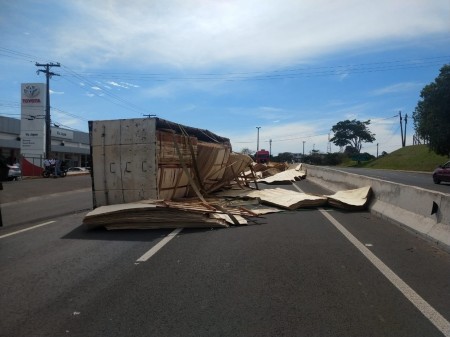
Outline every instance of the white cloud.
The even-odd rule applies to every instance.
[[[63,92],[54,91],[50,89],[49,91],[51,93],[49,94],[62,95],[65,93]]]
[[[309,60],[328,53],[358,48],[379,41],[393,41],[437,33],[449,33],[448,17],[449,3],[445,0],[377,1],[345,0],[333,2],[325,0],[291,0],[263,2],[257,0],[203,1],[172,0],[161,2],[151,2],[143,0],[129,1],[125,7],[122,0],[110,0],[105,4],[101,2],[73,2],[76,20],[65,22],[55,31],[59,56],[68,55],[92,64],[103,64],[110,61],[131,60],[138,66],[156,64],[182,68],[198,68],[216,65],[232,65],[236,68],[257,68],[270,65],[282,66]],[[89,55],[90,59],[83,59],[84,55]]]
[[[305,154],[309,154],[312,149],[316,149],[325,154],[328,148],[328,135],[333,136],[331,129],[333,122],[327,119],[312,121],[304,121],[296,123],[274,124],[263,125],[260,130],[260,148],[269,149],[270,144],[269,141],[272,140],[272,153],[275,155],[281,152],[303,153],[303,141],[305,141]],[[380,155],[382,151],[391,152],[401,147],[399,124],[398,118],[376,118],[371,120],[369,127],[370,131],[375,134],[376,140],[372,143],[363,143],[362,152],[367,152],[373,155],[377,155],[377,143],[378,149]],[[221,132],[219,134],[230,138],[232,142],[233,150],[238,152],[246,147],[256,151],[257,135],[256,129],[248,132],[242,132],[242,130],[236,130]],[[408,123],[407,136],[407,145],[412,145],[413,126]],[[341,149],[331,142],[331,152],[337,152]]]
[[[292,152],[297,153],[302,152],[303,142],[305,140],[305,153],[308,153],[314,147],[326,153],[328,134],[328,130],[323,129],[323,125],[328,125],[328,120],[325,124],[323,120],[311,122],[302,122],[283,124],[271,124],[262,126],[260,130],[260,148],[264,148],[268,150],[270,145],[270,140],[272,140],[272,151],[275,155],[280,152]],[[256,151],[257,135],[256,128],[254,131],[243,133],[242,130],[231,131],[224,134],[232,140],[233,150],[239,152],[242,148],[247,147]]]
[[[424,86],[422,83],[414,82],[402,82],[404,83],[399,83],[388,86],[374,90],[372,91],[372,95],[379,96],[389,94],[396,94],[404,92],[415,91],[417,91]]]
[[[164,98],[173,97],[175,92],[176,91],[177,91],[178,86],[176,83],[172,82],[170,83],[165,83],[161,85],[153,86],[144,90],[144,94],[150,98]]]
[[[109,81],[105,82],[115,87],[127,89],[131,88],[129,87],[135,88],[139,88],[139,86],[134,84],[129,83],[121,81],[122,82]]]

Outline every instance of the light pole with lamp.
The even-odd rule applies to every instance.
[[[303,141],[303,158],[305,154],[304,150],[305,152],[304,148],[305,150],[305,142],[307,141]]]
[[[257,129],[257,153],[259,150],[259,129],[262,127],[256,127]]]

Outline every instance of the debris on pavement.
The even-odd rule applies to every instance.
[[[83,224],[89,228],[93,228],[102,226],[108,229],[145,229],[168,228],[200,228],[229,227],[229,225],[245,225],[249,223],[244,216],[249,217],[258,215],[254,212],[239,205],[232,205],[228,206],[223,200],[215,199],[209,200],[205,203],[195,198],[178,201],[156,200],[143,200],[139,202],[104,206],[101,206],[88,213],[83,220]]]
[[[306,178],[307,174],[301,164],[293,168],[285,163],[255,163],[250,156],[232,152],[230,140],[206,130],[198,129],[156,118],[101,121],[89,121],[91,144],[94,210],[85,215],[83,224],[89,228],[102,227],[111,229],[199,228],[222,228],[245,225],[255,217],[270,213],[307,208],[329,206],[347,210],[359,210],[367,207],[371,194],[371,187],[339,192],[332,195],[316,195],[278,188],[259,189],[258,183],[271,184],[291,184]]]
[[[371,196],[372,192],[370,185],[365,187],[351,190],[339,191],[332,195],[327,196],[328,200],[328,204],[334,207],[346,210],[361,210],[366,208]]]
[[[274,189],[252,190],[243,191],[235,190],[226,191],[215,194],[222,197],[247,198],[259,198],[263,204],[265,204],[289,210],[294,210],[299,208],[314,207],[319,207],[324,206],[327,202],[327,197],[292,191],[280,188],[272,188]]]
[[[263,182],[269,184],[278,184],[296,182],[294,181],[299,181],[306,178],[306,172],[304,171],[299,170],[295,169],[291,169],[284,171],[268,177],[256,180],[259,182]]]

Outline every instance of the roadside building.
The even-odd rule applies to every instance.
[[[89,133],[56,127],[52,127],[51,131],[51,157],[61,160],[67,161],[69,167],[74,166],[90,166],[90,152]],[[22,166],[22,174],[26,176],[31,176],[40,175],[44,160],[42,156],[31,158],[31,165],[29,165],[30,157],[27,163],[23,162],[21,152],[21,120],[8,117],[0,116],[0,156],[6,159],[6,162],[11,165],[19,162]]]

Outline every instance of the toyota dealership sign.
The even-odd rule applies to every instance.
[[[37,158],[45,156],[45,117],[46,95],[46,85],[43,83],[26,83],[21,85],[21,131],[20,135],[21,141],[21,153],[23,157]]]

